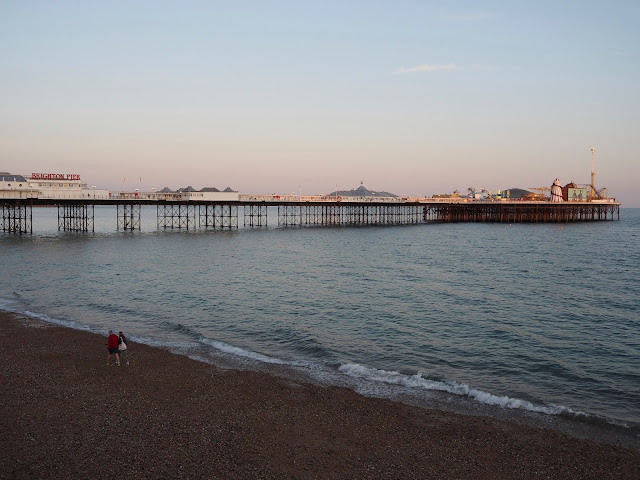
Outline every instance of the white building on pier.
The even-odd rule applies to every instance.
[[[101,199],[109,199],[112,195],[110,191],[103,189],[98,189],[93,185],[90,189],[86,182],[80,179],[80,175],[74,174],[44,173],[33,173],[29,175],[18,175],[0,171],[0,198],[14,198],[65,199],[86,199],[90,198]]]

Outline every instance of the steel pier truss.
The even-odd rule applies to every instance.
[[[254,227],[258,227],[267,226],[267,205],[245,205],[243,213],[244,221],[244,226]]]
[[[199,210],[199,222],[200,226],[218,228],[238,228],[238,205],[226,204],[213,204],[211,205],[200,205]],[[255,222],[262,221],[262,216],[254,215]],[[264,207],[264,225],[266,225],[266,207]],[[262,226],[257,223],[251,226]],[[245,226],[247,221],[245,216]]]
[[[141,206],[139,203],[133,203],[131,204],[117,204],[117,230],[140,230]]]
[[[278,226],[311,225],[392,225],[421,223],[427,220],[425,207],[420,205],[278,205]]]
[[[58,230],[77,232],[83,232],[94,231],[94,205],[90,204],[60,204],[57,206],[58,212]]]
[[[181,204],[166,204],[157,206],[157,226],[163,228],[192,229],[196,227],[195,214],[195,205]]]
[[[429,215],[436,220],[447,222],[493,222],[510,223],[533,222],[556,222],[560,223],[571,222],[611,220],[619,219],[619,205],[601,204],[593,204],[568,203],[544,204],[451,204],[432,206],[428,207]],[[425,220],[428,215],[425,211]]]
[[[8,204],[3,203],[1,207],[2,211],[2,219],[1,228],[3,232],[17,233],[22,234],[32,233],[32,205]]]

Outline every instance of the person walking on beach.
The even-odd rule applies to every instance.
[[[120,340],[119,348],[119,352],[122,358],[122,361],[127,365],[129,365],[129,343],[122,331],[119,331],[118,336],[119,334],[119,342]]]
[[[119,350],[119,337],[114,334],[112,330],[109,330],[108,342],[107,347],[108,352],[107,357],[107,365],[110,365],[111,359],[112,354],[115,354],[116,362],[117,367],[120,365]]]

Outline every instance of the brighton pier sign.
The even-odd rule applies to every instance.
[[[32,173],[31,178],[33,180],[80,180],[80,175],[76,174],[69,174],[47,173]]]

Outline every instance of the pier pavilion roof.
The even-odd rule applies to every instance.
[[[0,181],[9,182],[13,181],[18,182],[26,182],[26,179],[21,175],[13,175],[7,172],[0,172]]]

